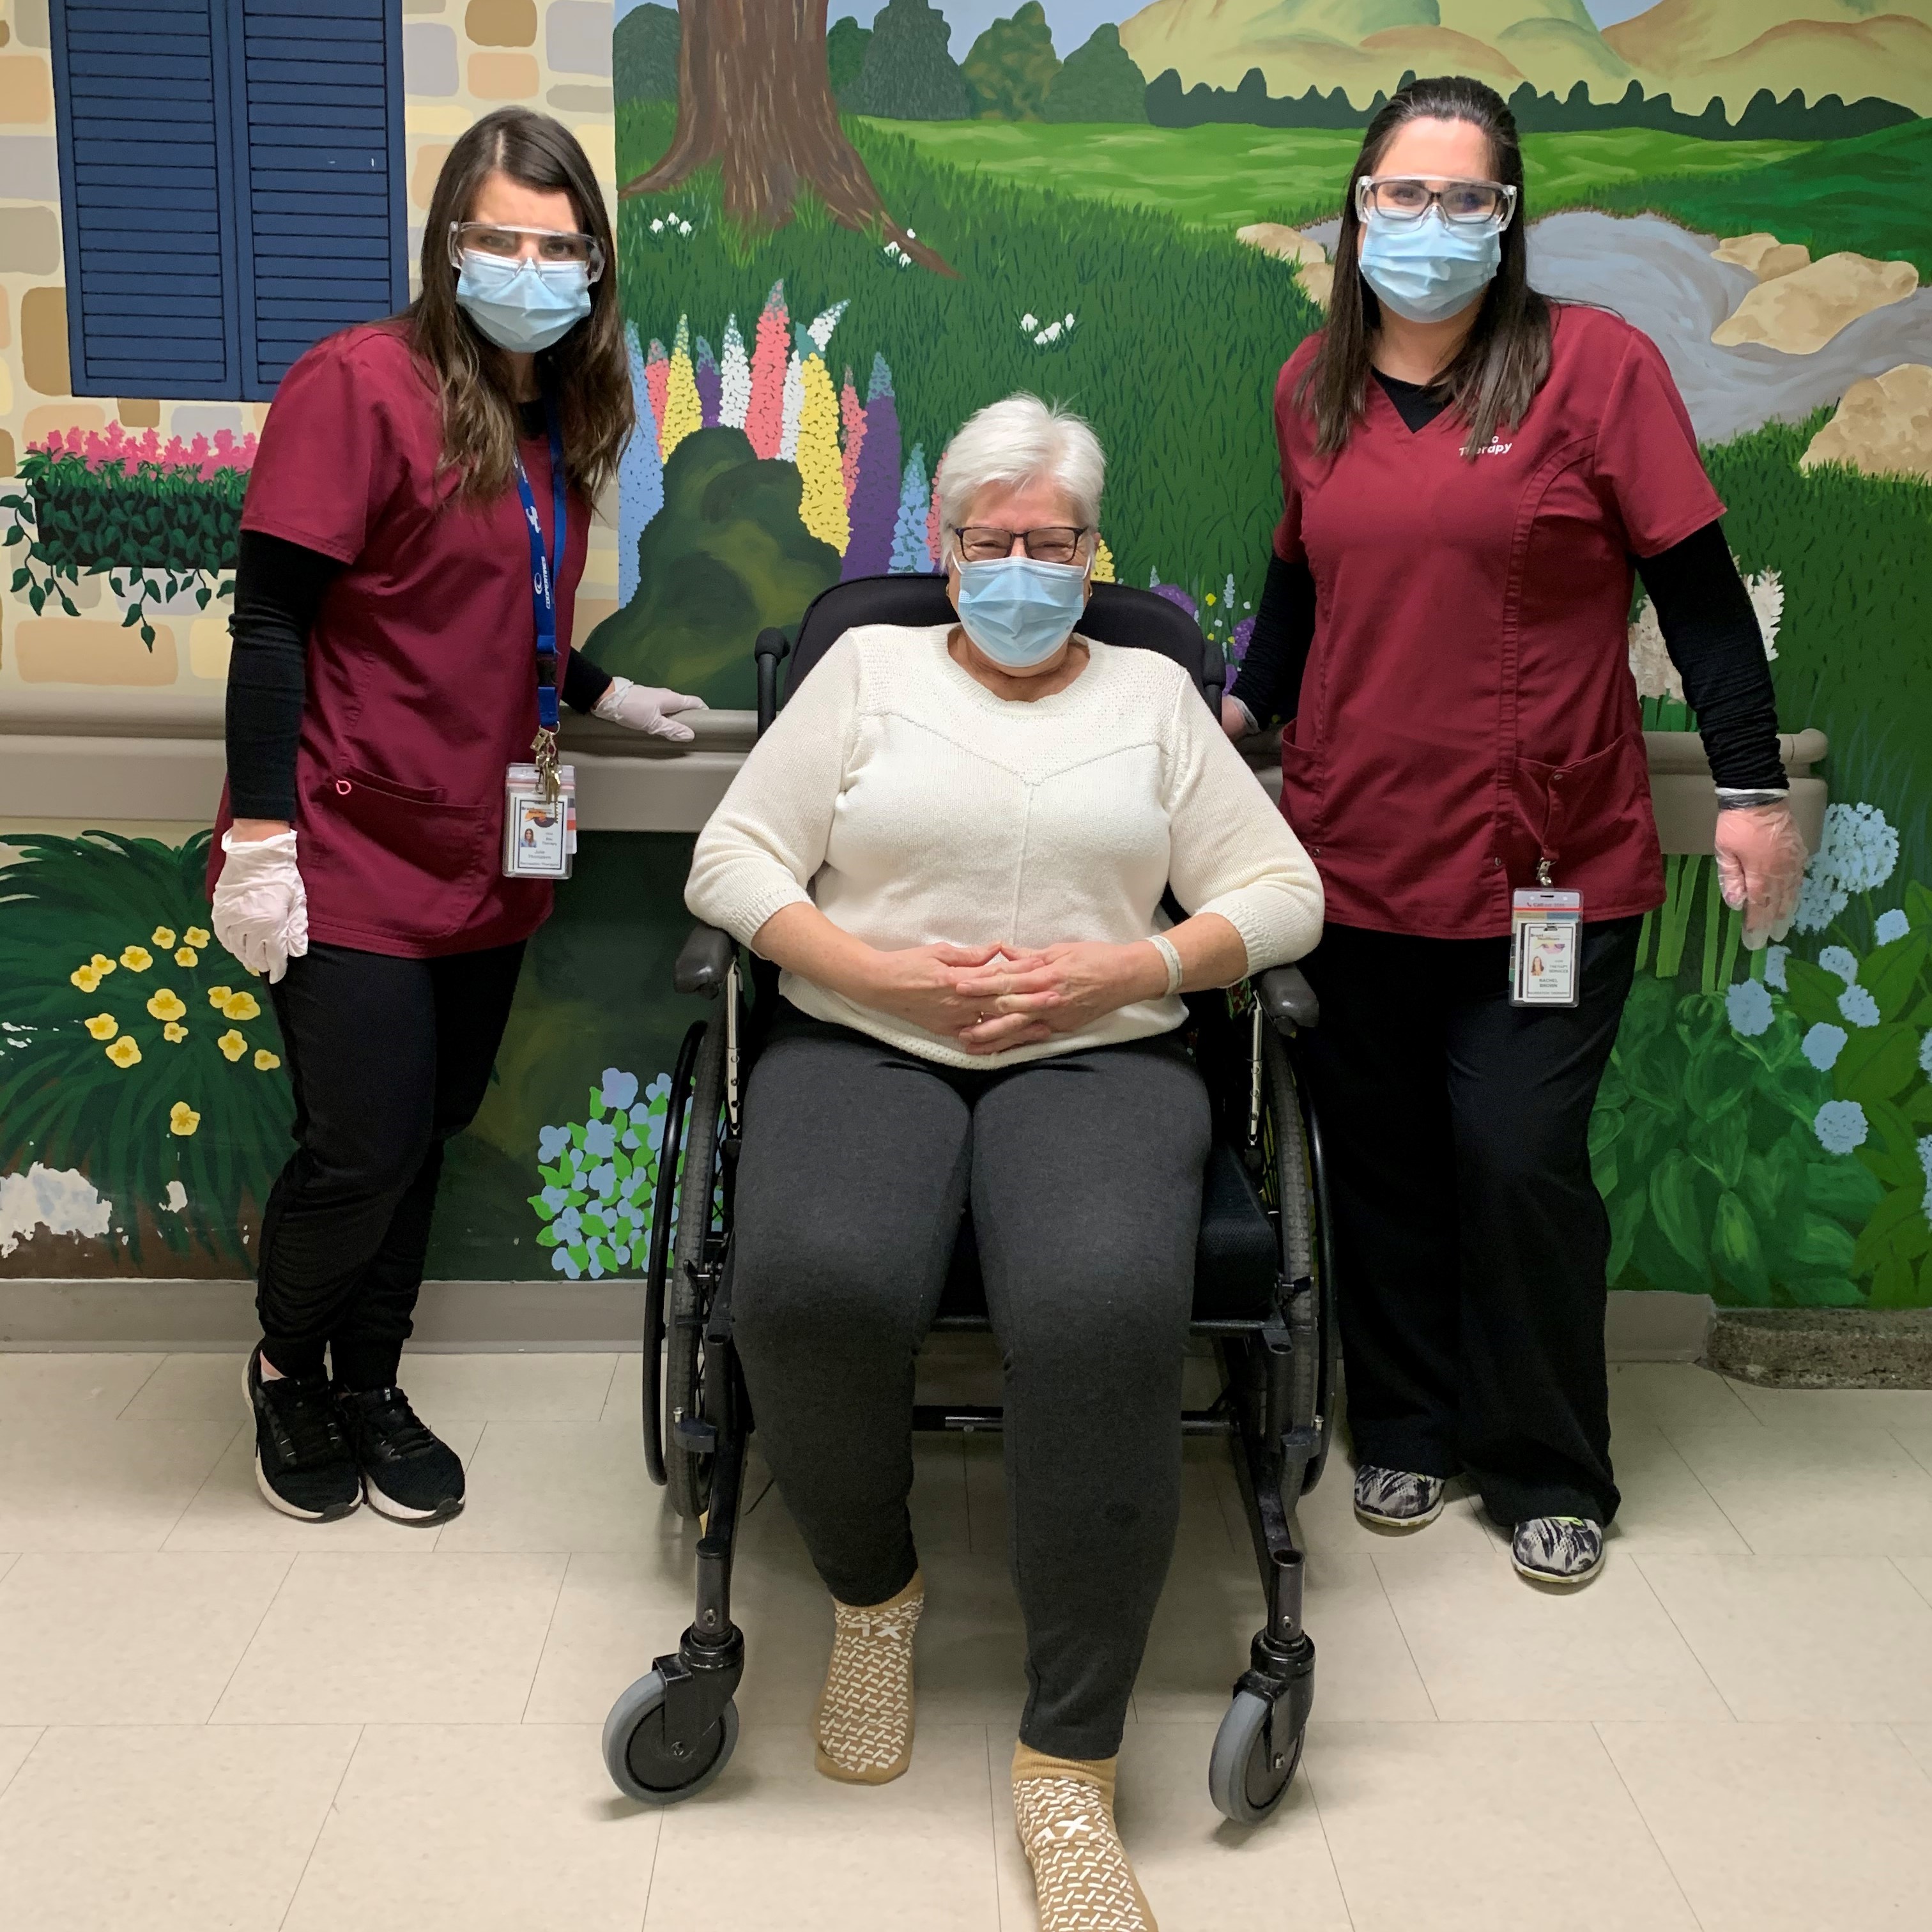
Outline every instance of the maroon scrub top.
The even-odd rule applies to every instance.
[[[1581,891],[1586,921],[1641,914],[1663,902],[1662,867],[1627,638],[1634,559],[1655,555],[1724,514],[1664,359],[1648,338],[1607,311],[1555,306],[1551,370],[1521,424],[1502,428],[1473,462],[1462,455],[1467,425],[1453,409],[1411,432],[1378,383],[1369,382],[1367,413],[1339,455],[1318,456],[1312,422],[1293,396],[1319,338],[1304,342],[1281,371],[1274,403],[1286,506],[1274,545],[1285,561],[1307,560],[1316,588],[1316,624],[1296,718],[1284,735],[1282,808],[1322,872],[1330,921],[1380,931],[1458,939],[1507,932],[1512,888],[1534,884],[1539,859],[1547,859],[1552,884]]]
[[[502,877],[500,850],[506,766],[530,760],[537,722],[534,618],[526,523],[514,480],[495,500],[476,506],[458,500],[458,476],[442,466],[440,399],[434,377],[394,325],[377,323],[332,335],[305,353],[283,378],[265,424],[244,501],[242,526],[326,554],[346,566],[326,592],[310,634],[296,781],[298,847],[312,940],[392,956],[422,958],[504,944],[528,937],[549,915],[551,885]],[[590,505],[572,493],[566,550],[556,573],[560,687],[587,543]],[[554,540],[552,488],[547,438],[519,443],[548,546]],[[210,880],[220,867],[219,836],[231,820],[224,790]]]

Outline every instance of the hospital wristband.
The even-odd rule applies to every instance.
[[[1149,942],[1162,956],[1166,966],[1167,981],[1164,997],[1172,998],[1180,992],[1184,976],[1184,967],[1179,952],[1172,941],[1163,935],[1151,935]]]

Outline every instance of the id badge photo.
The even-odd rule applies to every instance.
[[[556,880],[570,878],[576,845],[577,830],[574,768],[568,764],[556,766],[557,794],[549,797],[535,764],[518,764],[509,766],[506,778],[502,870],[507,878]]]
[[[1510,954],[1511,1003],[1516,1006],[1576,1006],[1580,1000],[1582,946],[1581,893],[1549,888],[1518,889],[1513,895]]]

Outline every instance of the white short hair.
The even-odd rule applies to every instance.
[[[1067,499],[1080,524],[1097,528],[1105,472],[1105,456],[1094,430],[1082,417],[1022,392],[979,410],[962,428],[945,451],[937,482],[941,524],[949,532],[969,520],[974,501],[988,488],[1014,488],[1043,481],[1052,483]]]

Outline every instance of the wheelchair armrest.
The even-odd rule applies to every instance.
[[[1316,992],[1298,967],[1281,966],[1265,970],[1255,981],[1255,990],[1265,1014],[1277,1029],[1286,1034],[1298,1028],[1312,1028],[1318,1023],[1319,1008]]]
[[[712,997],[724,987],[735,955],[735,943],[727,932],[707,924],[694,925],[677,956],[673,973],[674,986],[677,993]]]

